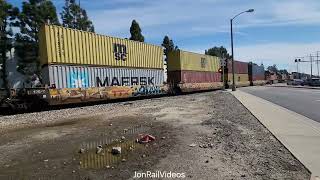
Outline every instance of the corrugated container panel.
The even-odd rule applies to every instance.
[[[44,29],[40,29],[39,34],[42,38],[43,36],[43,39],[39,39],[39,44],[40,48],[42,46],[44,46],[45,51],[47,51],[45,43],[46,43],[47,36],[45,34],[45,29],[43,28]],[[38,52],[41,53],[38,55],[42,56],[46,56],[44,53],[43,55],[44,51],[43,51]]]
[[[234,60],[235,72],[237,74],[246,74],[250,73],[248,71],[248,64],[247,62],[235,61]],[[228,61],[228,73],[232,73],[232,61],[230,61],[232,60]]]
[[[68,59],[73,59],[72,56],[72,52],[71,39],[71,35],[69,29],[65,29],[67,38],[65,38],[66,42],[66,54],[68,55],[66,55]]]
[[[73,31],[74,33],[74,40],[75,40],[73,44],[74,44],[74,52],[75,56],[74,58],[76,59],[70,60],[71,65],[72,64],[78,64],[80,62],[80,58],[79,51],[76,50],[79,49],[79,35],[78,31]]]
[[[73,61],[75,59],[74,48],[75,50],[74,45],[74,34],[69,28],[68,31],[70,39],[69,41],[70,43],[70,48],[69,46],[70,53],[69,51],[71,59],[69,60]]]
[[[105,50],[104,52],[105,49],[103,41],[103,36],[99,35],[99,45],[100,43],[99,47],[100,45],[99,49],[100,47],[99,52],[100,50],[101,54],[100,57],[101,55],[100,59],[101,65],[104,61],[105,57]]]
[[[89,48],[88,39],[88,35],[87,33],[83,33],[82,42],[83,40],[83,46],[82,46],[84,50],[83,53],[83,61],[88,62],[90,61],[89,54]]]
[[[56,57],[56,62],[58,62],[59,64],[61,55],[60,43],[59,36],[59,32],[58,28],[53,28],[52,30],[54,31],[52,32],[56,34],[53,35],[54,41],[51,43],[51,47],[52,46],[55,46],[56,52],[51,52],[54,54],[52,55]],[[52,44],[53,43],[54,43],[56,44]]]
[[[98,64],[102,64],[101,65],[103,64],[101,56],[102,52],[99,50],[101,50],[100,35],[95,34],[96,38],[96,48],[97,60]]]
[[[56,51],[56,46],[51,45],[54,44],[55,44],[55,38],[54,33],[50,33],[54,30],[53,29],[52,27],[46,27],[46,35],[49,35],[50,37],[50,38],[45,40],[47,41],[46,44],[47,45],[46,49],[40,50],[45,52],[42,52],[43,56],[44,55],[43,59],[52,59],[52,61],[56,61],[57,60],[56,57],[56,53],[52,53],[52,52],[56,52],[57,50]],[[48,56],[45,55],[47,54]],[[40,37],[39,39],[41,39]],[[40,46],[39,48],[41,48]],[[42,57],[41,55],[40,57]]]
[[[92,52],[91,50],[92,54],[92,60],[91,58],[92,62],[91,61],[92,65],[93,63],[97,65],[102,65],[98,63],[96,57],[97,56],[96,51],[96,46],[95,39],[96,41],[95,34],[91,33],[90,34],[91,38],[91,42],[90,42],[92,49],[91,47]],[[90,64],[91,63],[89,62],[86,64]]]
[[[189,71],[169,71],[168,74],[168,82],[175,83],[203,83],[218,82],[222,82],[222,78],[221,73],[211,72],[207,72]]]
[[[151,69],[163,69],[163,48],[159,46],[123,39],[99,35],[93,33],[82,31],[51,25],[44,25],[41,29],[39,36],[40,41],[43,45],[39,47],[40,53],[41,65],[55,64],[84,65],[95,65],[119,67],[148,68]]]
[[[60,50],[61,54],[60,63],[63,62],[63,59],[66,59],[65,54],[65,38],[68,38],[64,36],[64,29],[60,27],[59,28],[59,34]]]
[[[254,63],[249,63],[249,69],[248,67],[249,73],[249,79],[250,81],[254,81],[265,80],[265,72],[264,67],[265,66],[261,65],[260,66]]]
[[[102,62],[100,62],[99,55],[100,54],[99,49],[99,44],[98,46],[99,42],[99,39],[97,34],[93,34],[94,38],[94,48],[95,60],[96,64],[101,65],[102,65]]]
[[[185,70],[197,71],[201,71],[218,72],[218,71],[220,67],[220,61],[218,57],[200,54],[189,52],[178,50],[179,51],[174,51],[169,53],[168,58],[168,71]]]
[[[65,59],[70,59],[68,55],[69,54],[68,51],[68,40],[69,38],[67,34],[67,30],[66,29],[62,29],[62,35],[61,37],[63,42],[63,46],[64,52],[63,50],[64,56]]]
[[[79,31],[79,40],[80,54],[79,63],[87,61],[86,55],[86,51],[88,51],[84,48],[86,48],[85,41],[85,33],[84,33],[81,31]]]
[[[264,66],[262,65],[258,66],[260,65],[253,64],[252,69],[252,74],[256,76],[258,75],[259,76],[263,75],[264,77],[265,71]]]
[[[247,74],[235,74],[235,81],[238,82],[243,82],[241,81],[245,82],[249,81],[249,75]],[[228,73],[228,81],[231,82],[232,82],[232,76],[233,78],[232,73]]]
[[[98,87],[97,77],[101,80],[102,84],[106,82],[106,86],[112,86],[112,79],[116,82],[118,81],[120,86],[129,86],[133,85],[132,81],[138,80],[140,85],[145,85],[143,81],[147,81],[147,85],[162,85],[164,81],[164,74],[163,70],[153,69],[143,69],[121,68],[115,68],[83,66],[56,65],[45,66],[42,70],[42,73],[44,84],[51,86],[54,84],[58,89],[67,88],[81,88]],[[125,85],[125,81],[129,81],[129,83]],[[124,81],[121,79],[124,78]]]

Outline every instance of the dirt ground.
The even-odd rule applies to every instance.
[[[290,152],[277,141],[268,130],[263,127],[232,95],[226,92],[217,91],[211,92],[133,101],[86,107],[70,110],[73,114],[62,117],[52,115],[45,121],[37,121],[33,124],[27,123],[26,117],[42,118],[51,112],[44,112],[15,116],[15,120],[1,126],[0,157],[0,179],[84,179],[88,180],[103,179],[134,179],[135,172],[169,172],[185,174],[185,179],[310,179],[310,174],[306,168],[290,154]],[[140,134],[150,134],[156,137],[155,141],[145,144],[141,144],[134,142]],[[122,151],[120,155],[112,155],[111,147],[121,147]],[[97,148],[100,144],[103,150],[97,154]],[[0,121],[5,121],[11,117],[1,117]]]

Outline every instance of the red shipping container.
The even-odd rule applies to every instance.
[[[220,82],[223,80],[221,80],[222,78],[221,73],[217,72],[209,72],[191,71],[169,71],[168,74],[168,82],[173,83],[205,83],[216,82]]]
[[[246,62],[236,61],[235,59],[234,63],[235,69],[235,74],[248,74],[248,63]],[[228,62],[228,73],[232,73],[232,62],[230,59]]]

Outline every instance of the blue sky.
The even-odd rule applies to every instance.
[[[230,25],[229,19],[239,12],[252,8],[255,9],[254,13],[243,14],[237,18],[234,24],[235,38],[235,59],[260,63],[262,62],[266,65],[276,64],[281,68],[286,68],[290,71],[295,71],[296,67],[293,61],[296,56],[305,56],[320,50],[320,0],[217,0],[163,0],[159,1],[145,0],[81,0],[81,4],[87,11],[95,26],[97,33],[102,34],[120,37],[129,37],[129,30],[132,19],[136,19],[140,24],[147,42],[160,45],[165,35],[169,35],[180,48],[185,50],[203,53],[205,49],[215,46],[224,46],[230,50]],[[52,0],[57,7],[59,13],[60,13],[65,0]],[[310,72],[310,63],[301,65],[301,71]],[[22,1],[14,0],[7,0],[17,6],[21,6]],[[315,67],[314,72],[318,71]]]

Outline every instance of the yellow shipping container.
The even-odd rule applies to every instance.
[[[235,81],[238,82],[245,82],[249,81],[249,75],[247,74],[235,74]],[[228,73],[228,81],[232,82],[232,73]]]
[[[248,74],[235,74],[235,81],[236,87],[243,87],[250,86],[250,83]],[[232,73],[228,73],[228,82],[227,82],[230,88],[231,87],[232,87],[233,84],[232,79]]]
[[[53,25],[43,25],[39,33],[40,57],[40,61],[41,65],[54,64],[68,64],[105,66],[120,67],[144,68],[153,69],[163,69],[163,48],[160,46],[118,38],[100,35],[94,33],[71,29]]]
[[[218,72],[220,67],[220,61],[218,57],[200,54],[178,50],[176,51],[170,52],[168,56],[168,71],[177,71],[184,70],[214,72]]]

